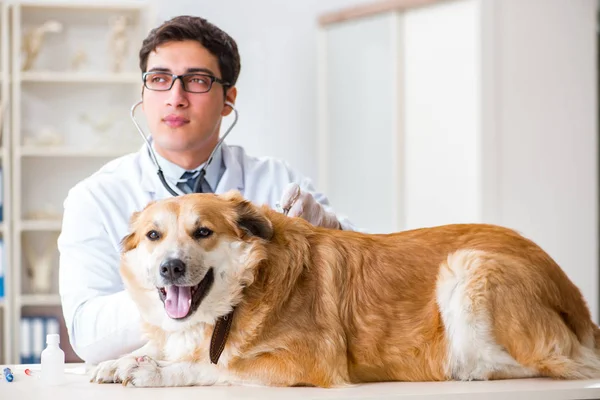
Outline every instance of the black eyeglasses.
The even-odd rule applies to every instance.
[[[210,91],[214,82],[216,82],[224,86],[230,86],[227,82],[213,76],[204,74],[192,73],[177,75],[165,72],[153,71],[143,73],[142,77],[145,87],[150,90],[157,91],[169,91],[172,87],[177,79],[180,79],[182,83],[184,91],[192,93],[204,93]]]

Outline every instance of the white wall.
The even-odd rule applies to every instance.
[[[582,292],[590,307],[595,321],[599,319],[598,204],[598,104],[597,99],[596,0],[462,0],[406,13],[405,23],[406,95],[406,221],[409,228],[453,222],[480,222],[495,223],[515,229],[536,242],[553,257]]]
[[[228,143],[243,145],[252,155],[268,155],[285,159],[301,172],[311,177],[318,183],[317,170],[317,111],[316,107],[317,91],[317,41],[316,37],[317,19],[320,14],[353,5],[367,3],[373,0],[307,0],[297,1],[265,0],[169,0],[158,0],[157,16],[160,22],[176,15],[185,14],[202,16],[229,33],[237,42],[241,56],[241,73],[238,85],[238,97],[237,104],[240,115],[238,124],[227,139]],[[231,122],[226,120],[224,126]]]
[[[398,156],[401,147],[399,127],[402,123],[397,111],[400,107],[397,87],[400,83],[400,57],[398,53],[402,24],[398,15],[387,13],[337,24],[324,28],[322,45],[323,52],[320,78],[326,91],[319,100],[323,137],[320,141],[323,170],[318,171],[324,189],[338,213],[349,216],[355,225],[369,232],[385,233],[399,229],[401,219],[398,204],[403,201],[398,185],[403,168]]]
[[[404,90],[405,158],[403,174],[405,178],[404,198],[405,212],[404,228],[409,229],[451,223],[481,222],[481,153],[480,106],[481,102],[480,61],[481,34],[480,21],[481,8],[479,0],[462,0],[409,11],[404,14]]]
[[[537,243],[551,255],[582,292],[590,307],[595,321],[599,319],[598,204],[598,133],[596,0],[463,0],[446,2],[403,14],[403,38],[396,51],[404,59],[399,113],[404,124],[403,189],[405,200],[398,205],[405,217],[404,227],[411,228],[457,222],[483,222],[500,224],[517,230]],[[388,222],[381,215],[392,215],[386,203],[373,200],[358,204],[347,201],[342,203],[351,218],[356,215],[362,220],[380,218],[366,228],[378,228]],[[339,104],[347,102],[354,87],[341,90],[326,94],[339,106],[329,106],[327,120],[356,119],[357,110],[348,118]],[[345,59],[329,65],[328,75],[342,74],[333,67],[353,61],[353,57],[370,57],[368,42],[356,53],[344,54]],[[329,40],[337,39],[334,55],[355,42],[355,32],[345,37],[329,34]],[[364,111],[362,125],[385,126],[385,120]],[[329,185],[334,199],[352,196],[338,182]],[[391,162],[378,154],[363,154],[360,162]],[[344,180],[343,171],[329,166],[328,181]],[[388,42],[377,40],[378,31],[372,28],[373,37],[365,35],[373,48]],[[340,135],[330,128],[330,138],[340,147]],[[355,97],[379,99],[365,90]],[[383,208],[371,214],[368,204]],[[377,28],[388,28],[384,17]],[[349,28],[346,22],[334,31]],[[388,198],[389,187],[380,192]],[[389,73],[389,68],[381,68],[381,74]],[[385,53],[377,59],[387,62]],[[384,175],[391,185],[396,183]],[[381,151],[386,156],[387,147]]]
[[[598,151],[596,59],[596,0],[579,0],[574,2],[563,0],[503,0],[494,3],[497,23],[496,32],[503,32],[496,37],[499,49],[497,57],[497,86],[494,100],[498,133],[497,143],[500,167],[496,182],[499,202],[503,206],[496,210],[495,221],[519,230],[536,241],[550,253],[583,292],[590,305],[596,321],[598,317]]]

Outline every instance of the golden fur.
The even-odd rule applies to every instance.
[[[289,218],[266,207],[259,208],[244,200],[236,191],[223,195],[193,194],[155,202],[132,217],[132,233],[123,240],[123,261],[121,270],[126,286],[141,312],[149,344],[140,351],[99,366],[91,380],[102,382],[115,381],[138,386],[160,386],[250,383],[281,386],[302,385],[329,387],[372,381],[426,381],[518,378],[536,376],[569,379],[600,377],[599,331],[592,321],[582,295],[557,264],[540,247],[512,230],[490,225],[476,224],[452,225],[381,235],[318,228],[299,218]],[[183,322],[168,319],[151,278],[165,253],[176,246],[180,254],[193,252],[192,268],[202,271],[211,266],[215,268],[215,284],[194,314]],[[216,367],[207,356],[215,320],[236,307],[229,340]],[[208,238],[197,239],[190,234],[201,225],[215,232]],[[161,240],[149,243],[144,234],[150,229],[161,230]]]

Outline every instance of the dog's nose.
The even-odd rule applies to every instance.
[[[186,266],[184,262],[179,259],[169,259],[164,261],[160,266],[160,275],[166,280],[171,282],[184,275],[186,270]]]

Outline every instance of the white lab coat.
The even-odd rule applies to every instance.
[[[97,172],[76,185],[69,192],[64,204],[64,213],[62,229],[58,242],[60,256],[59,285],[64,317],[72,346],[80,358],[87,362],[94,364],[104,360],[116,358],[142,346],[139,314],[133,302],[125,291],[118,269],[119,261],[120,241],[128,231],[129,218],[134,211],[141,210],[149,201],[166,198],[171,196],[161,184],[147,149],[143,147],[140,151],[111,161]],[[241,147],[222,145],[223,159],[226,169],[217,186],[215,193],[222,193],[232,189],[238,189],[246,199],[258,204],[269,204],[273,209],[279,201],[285,187],[291,182],[297,182],[303,190],[310,191],[318,202],[331,211],[327,198],[322,194],[316,193],[310,180],[298,174],[284,162],[271,158],[257,158],[248,156]],[[343,229],[355,230],[349,221],[338,216]],[[171,184],[174,190],[180,192],[178,188]]]

